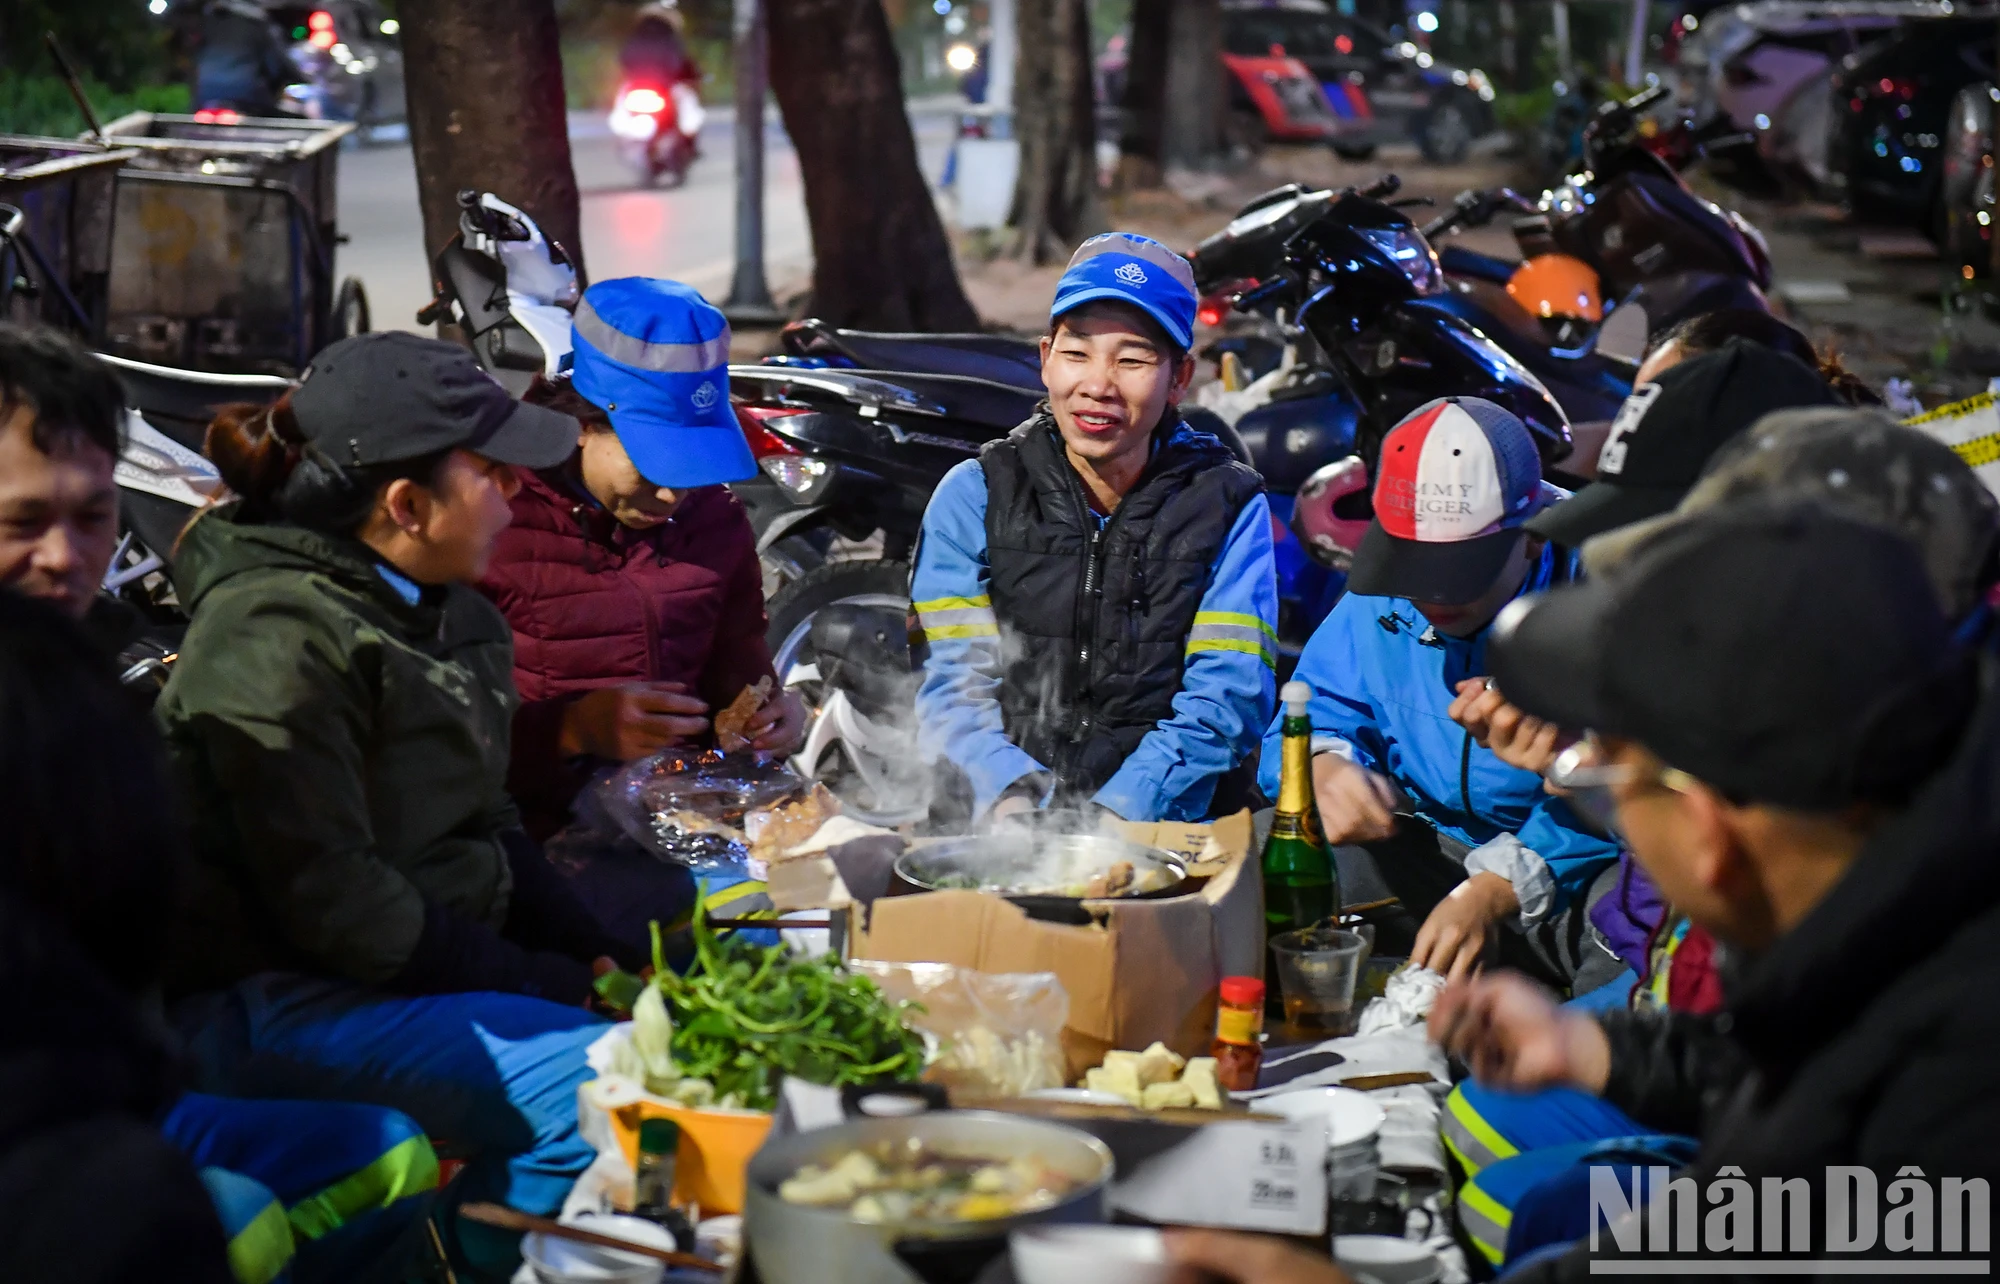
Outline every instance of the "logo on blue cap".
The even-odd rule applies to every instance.
[[[1109,300],[1134,305],[1158,322],[1174,343],[1184,350],[1192,345],[1192,328],[1198,302],[1192,269],[1187,260],[1156,240],[1131,233],[1106,233],[1087,240],[1075,253],[1058,285],[1051,313],[1052,320],[1092,301]]]
[[[584,295],[573,318],[573,385],[578,393],[605,411],[624,448],[643,477],[661,487],[686,488],[748,479],[756,475],[755,461],[727,398],[730,331],[724,316],[693,289],[676,282],[645,278],[623,278],[596,283]]]

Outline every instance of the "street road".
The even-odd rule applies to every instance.
[[[728,116],[711,119],[702,132],[702,152],[683,187],[672,190],[645,190],[624,166],[599,113],[571,113],[572,152],[582,199],[583,252],[591,280],[641,274],[678,279],[719,301],[728,292],[734,265],[734,122]],[[431,299],[412,156],[406,141],[351,146],[341,153],[339,229],[350,239],[337,250],[337,276],[358,275],[366,285],[375,329],[416,329],[415,313]],[[797,157],[772,108],[767,128],[765,249],[768,277],[774,287],[801,278],[811,267],[811,247]],[[928,108],[913,114],[922,167],[933,183],[941,175],[953,132],[954,116]]]

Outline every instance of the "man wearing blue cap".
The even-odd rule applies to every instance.
[[[929,651],[917,702],[922,746],[964,773],[976,814],[1003,816],[1059,800],[1094,803],[1128,820],[1199,819],[1241,800],[1217,789],[1247,759],[1274,708],[1276,594],[1269,511],[1259,477],[1212,436],[1189,428],[1176,411],[1193,373],[1191,330],[1197,303],[1190,265],[1167,247],[1141,236],[1114,232],[1085,242],[1061,279],[1041,349],[1047,403],[1034,417],[945,476],[926,510],[911,591]]]

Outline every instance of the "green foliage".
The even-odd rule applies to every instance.
[[[129,90],[148,81],[164,78],[167,61],[167,23],[147,11],[146,0],[0,0],[0,73],[15,75],[53,74],[54,69],[43,45],[44,32],[53,32],[82,73],[118,89]]]
[[[0,132],[69,138],[88,127],[63,81],[53,74],[25,75],[0,68]],[[94,80],[86,80],[85,91],[100,119],[107,122],[134,110],[181,114],[189,111],[189,90],[185,84],[145,85],[122,93]]]
[[[914,1005],[890,1003],[868,977],[850,973],[832,958],[793,959],[784,946],[758,947],[733,938],[721,941],[707,924],[704,904],[698,901],[692,918],[697,958],[687,977],[677,977],[662,959],[658,924],[654,926],[655,978],[673,1020],[672,1056],[683,1075],[710,1081],[718,1095],[754,1109],[772,1109],[779,1080],[784,1074],[828,1086],[917,1079],[924,1065],[924,1042],[905,1024],[904,1013]]]

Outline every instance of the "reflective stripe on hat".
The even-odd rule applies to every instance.
[[[990,595],[981,595],[974,597],[949,597],[913,603],[925,637],[928,641],[998,636],[997,617],[990,604]]]
[[[575,333],[608,358],[621,364],[660,373],[683,374],[702,373],[727,364],[732,333],[726,323],[715,337],[705,341],[686,343],[650,343],[619,331],[599,316],[586,293],[573,316]]]
[[[1427,543],[1451,543],[1470,539],[1497,529],[1508,512],[1492,443],[1479,423],[1460,405],[1447,400],[1400,424],[1383,443],[1374,498],[1375,513],[1385,532],[1393,537]]]
[[[1197,612],[1185,651],[1188,656],[1205,651],[1230,651],[1256,656],[1275,671],[1276,636],[1270,626],[1255,615],[1227,612]]]
[[[1191,267],[1186,259],[1158,242],[1131,233],[1102,233],[1085,241],[1073,255],[1065,270],[1073,269],[1083,262],[1103,254],[1119,254],[1137,258],[1162,268],[1191,295],[1197,293]]]

